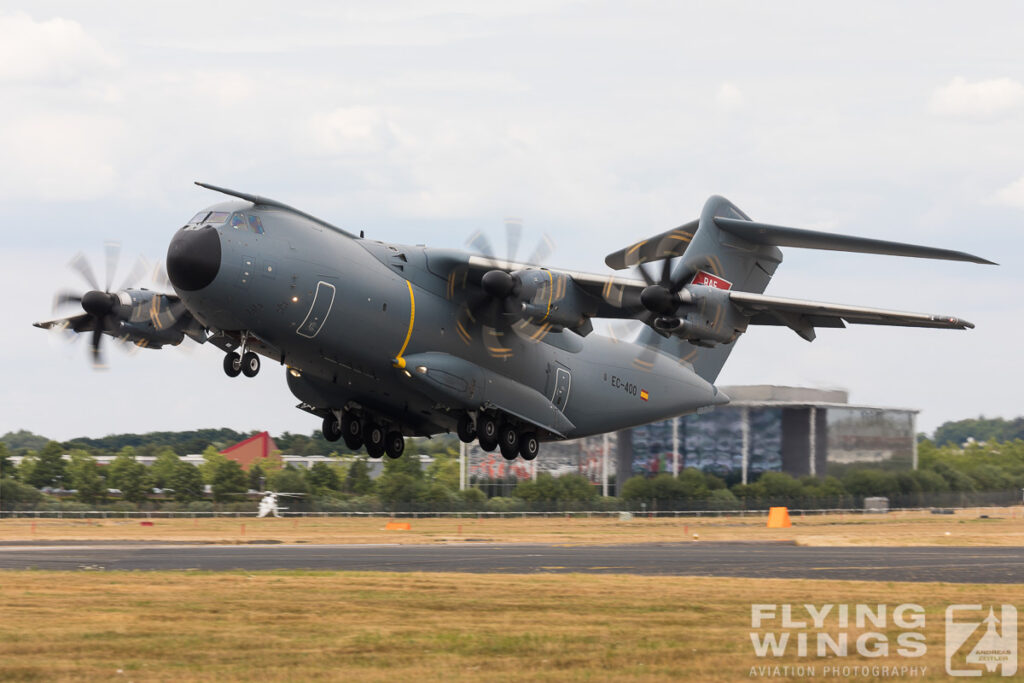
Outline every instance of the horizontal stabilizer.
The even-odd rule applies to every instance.
[[[715,217],[714,221],[721,230],[751,243],[763,245],[886,255],[959,261],[997,265],[993,262],[964,252],[875,239],[778,226],[724,217]]]
[[[615,270],[621,270],[647,262],[676,257],[682,255],[690,243],[698,227],[697,220],[636,243],[608,255],[605,260],[606,265]]]

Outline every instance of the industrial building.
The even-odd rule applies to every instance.
[[[840,476],[852,466],[905,470],[917,468],[915,409],[850,404],[847,391],[761,385],[721,387],[733,401],[710,411],[624,430],[611,435],[545,444],[542,456],[532,463],[505,463],[500,456],[470,447],[468,468],[470,483],[497,478],[522,479],[546,471],[556,475],[572,472],[583,474],[599,485],[607,479],[624,480],[632,476],[677,473],[688,466],[714,473],[731,484],[752,482],[763,472],[785,472],[795,476]]]

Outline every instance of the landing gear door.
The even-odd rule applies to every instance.
[[[297,330],[297,334],[304,337],[313,338],[317,335],[327,319],[333,304],[336,292],[335,286],[323,281],[319,281],[312,304],[305,318]]]
[[[549,395],[553,404],[560,410],[564,410],[571,388],[571,374],[568,369],[560,364],[554,363],[549,366],[550,373],[549,384],[551,390]]]

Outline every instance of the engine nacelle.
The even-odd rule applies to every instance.
[[[655,323],[663,321],[666,327],[661,328],[680,338],[685,339],[696,345],[709,347],[733,342],[741,334],[746,331],[748,320],[731,302],[728,291],[712,287],[696,285],[689,285],[684,288],[686,302],[678,310],[679,317],[672,319],[661,318]]]
[[[592,301],[587,295],[577,288],[571,277],[561,273],[538,269],[516,271],[513,275],[519,283],[518,297],[523,303],[523,317],[536,325],[550,325],[554,327],[572,329],[584,335],[592,329],[588,319],[596,312]]]

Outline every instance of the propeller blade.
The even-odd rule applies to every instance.
[[[70,304],[81,304],[82,299],[82,295],[66,290],[57,293],[54,298],[53,307],[55,311],[61,307]]]
[[[152,273],[152,280],[156,287],[165,291],[173,289],[167,275],[165,267],[163,262],[158,262],[155,267]]]
[[[528,263],[532,265],[543,265],[555,250],[555,244],[551,238],[547,234],[543,235],[531,254],[529,258]]]
[[[93,367],[96,369],[102,369],[106,367],[103,363],[101,345],[103,334],[103,325],[97,324],[93,330],[91,342],[91,350],[93,362]]]
[[[68,264],[71,268],[79,273],[92,290],[98,290],[99,286],[94,273],[86,257],[80,251]]]
[[[674,284],[672,281],[671,276],[673,261],[671,258],[665,258],[662,262],[662,271],[659,283],[667,287]]]
[[[637,266],[637,267],[643,279],[648,286],[655,285],[656,281],[652,277],[645,267],[643,263]]]
[[[145,277],[146,273],[150,268],[148,262],[140,255],[135,261],[127,276],[123,279],[120,290],[124,290],[135,287]]]
[[[510,218],[505,220],[507,247],[506,257],[509,262],[515,262],[516,256],[522,233],[522,219]]]
[[[496,261],[493,249],[489,240],[486,235],[478,231],[467,240],[467,245],[474,249],[483,256],[492,261]]]
[[[120,243],[115,241],[107,241],[105,244],[106,268],[106,286],[104,291],[110,292],[113,286],[113,282],[119,260],[121,249]]]

